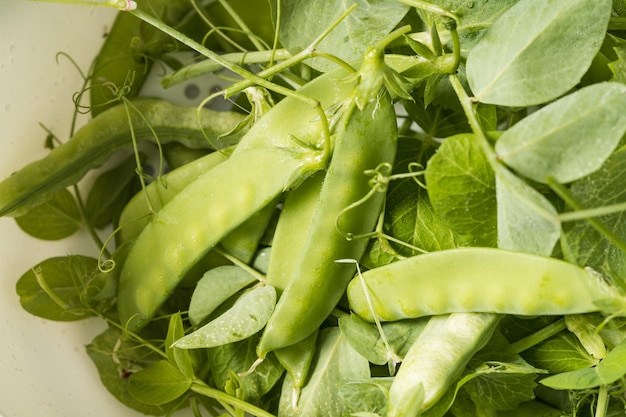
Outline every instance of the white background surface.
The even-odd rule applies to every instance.
[[[49,257],[70,254],[94,254],[95,247],[85,234],[55,243],[39,241],[22,233],[11,218],[0,218],[0,417],[40,417],[139,416],[111,396],[101,384],[95,367],[85,352],[85,346],[105,327],[98,319],[69,323],[52,322],[34,317],[21,310],[15,290],[15,283],[22,274],[37,263]],[[72,94],[80,89],[82,81],[78,73],[65,58],[57,62],[55,56],[58,51],[67,52],[86,72],[116,14],[114,10],[15,0],[0,0],[0,179],[29,162],[46,155],[43,145],[46,134],[39,124],[43,123],[60,138],[67,138],[70,119],[73,109]]]

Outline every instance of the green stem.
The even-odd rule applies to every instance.
[[[263,50],[267,49],[266,46],[261,44],[258,39],[254,36],[252,31],[235,10],[229,5],[227,1],[223,0],[218,0],[220,4],[227,12],[231,16],[234,21],[247,36],[248,38],[257,50]]]
[[[228,394],[222,391],[210,387],[203,382],[198,380],[195,380],[190,389],[196,393],[208,397],[213,398],[222,403],[230,405],[238,409],[257,417],[275,417],[274,415],[249,403]]]
[[[603,223],[595,217],[584,217],[596,231],[602,234],[618,248],[626,253],[626,242],[618,236]],[[580,203],[575,198],[566,187],[556,181],[552,178],[548,178],[547,183],[553,191],[571,207],[575,210],[584,213],[584,209]],[[563,221],[561,214],[558,218]],[[566,219],[569,217],[565,215]]]
[[[611,17],[609,22],[608,29],[608,30],[613,31],[622,30],[626,30],[626,17]]]
[[[471,128],[479,143],[489,163],[495,171],[498,166],[497,156],[492,148],[488,139],[482,128],[482,127],[476,113],[472,99],[467,94],[457,75],[455,74],[450,74],[449,79],[454,90],[457,95]]]
[[[519,340],[511,345],[512,349],[515,353],[519,353],[524,351],[536,345],[566,329],[567,328],[564,318],[557,321],[546,326],[534,333],[526,337]]]
[[[613,214],[620,213],[626,210],[626,203],[619,203],[601,207],[589,209],[584,209],[571,212],[561,213],[559,216],[560,221],[564,222],[571,221],[582,220],[586,220],[593,217],[598,217]]]
[[[258,271],[236,257],[232,255],[220,247],[218,246],[212,249],[217,253],[225,258],[236,266],[241,268],[258,279],[262,283],[266,283],[266,277]]]
[[[599,387],[598,397],[596,404],[595,417],[606,417],[609,403],[608,386],[603,385]]]

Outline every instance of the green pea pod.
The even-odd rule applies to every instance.
[[[172,171],[148,185],[145,189],[138,192],[126,205],[120,216],[119,224],[122,225],[119,238],[120,242],[127,242],[135,239],[149,222],[151,213],[158,211],[177,194],[200,175],[213,168],[227,159],[230,152],[213,152]]]
[[[284,291],[290,279],[296,275],[296,269],[298,265],[298,257],[302,250],[307,239],[307,233],[314,217],[314,213],[319,201],[320,193],[325,175],[325,171],[320,171],[306,180],[298,187],[288,193],[284,201],[274,234],[266,277],[267,283],[275,288],[279,295]]]
[[[325,168],[327,159],[324,151],[316,148],[324,138],[324,130],[317,111],[309,102],[290,96],[280,102],[263,116],[246,134],[229,159],[203,175],[186,187],[155,215],[136,240],[121,273],[118,294],[118,308],[121,322],[129,325],[130,330],[139,330],[151,319],[173,291],[187,271],[229,233],[287,190],[296,186],[314,172]],[[352,92],[354,84],[340,81],[345,78],[345,71],[340,70],[317,78],[298,91],[303,95],[318,100],[323,108],[345,100]]]
[[[310,368],[317,346],[318,330],[315,330],[312,334],[303,340],[295,344],[274,351],[275,356],[291,377],[291,381],[293,384],[293,393],[292,397],[296,403],[298,401],[301,388],[304,387],[308,377]],[[294,403],[293,409],[298,409],[297,404]]]
[[[553,258],[492,248],[458,248],[419,255],[366,271],[352,280],[346,291],[351,310],[369,322],[374,321],[373,313],[381,320],[390,321],[456,312],[484,312],[521,315],[564,315],[599,311],[598,300],[620,299],[611,288],[592,273],[573,264]]]
[[[93,116],[97,115],[116,104],[116,96],[111,87],[119,88],[126,87],[124,94],[128,99],[137,96],[153,64],[164,52],[173,49],[173,40],[158,30],[129,13],[119,12],[103,44],[94,61],[91,76],[90,101]],[[177,25],[192,10],[187,0],[151,0],[147,2],[139,1],[137,7],[153,14],[164,23],[171,26]]]
[[[460,376],[472,356],[488,342],[501,316],[490,314],[475,314],[457,313],[432,317],[408,351],[390,387],[387,417],[395,417],[418,416],[433,405],[450,387],[453,382]]]
[[[298,264],[294,271],[294,277],[289,280],[265,329],[257,349],[257,355],[263,359],[268,352],[294,344],[306,338],[318,328],[335,307],[342,295],[355,269],[355,264],[334,262],[341,259],[360,259],[367,246],[367,239],[348,240],[345,233],[357,235],[371,232],[374,228],[384,201],[384,193],[374,193],[372,197],[343,216],[345,209],[369,193],[371,187],[364,172],[383,163],[393,164],[396,151],[397,127],[394,107],[388,95],[383,95],[376,101],[369,102],[361,112],[356,106],[356,101],[352,101],[335,140],[332,159],[323,183],[314,215],[307,232],[308,236],[298,256]],[[342,231],[337,230],[336,220],[341,216],[338,226]]]
[[[90,170],[99,166],[108,160],[114,151],[132,147],[131,131],[126,106],[121,104],[101,114],[79,129],[69,141],[55,148],[43,158],[28,164],[0,183],[0,216],[17,216],[24,214],[27,210],[48,200],[58,191],[76,183]],[[201,115],[202,126],[199,126],[195,107],[183,107],[158,99],[139,99],[133,102],[134,109],[130,109],[130,123],[138,140],[155,140],[155,132],[160,143],[179,142],[194,148],[210,148],[214,146],[206,140],[206,136],[217,140],[220,134],[227,132],[243,118],[239,113],[219,112],[203,109]]]

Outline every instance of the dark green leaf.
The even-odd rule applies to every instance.
[[[166,354],[170,363],[175,366],[186,378],[194,378],[194,371],[191,357],[189,351],[172,346],[175,341],[185,336],[185,331],[180,313],[171,315],[165,343]]]
[[[128,383],[128,392],[139,401],[152,405],[161,405],[175,400],[185,394],[192,384],[192,379],[184,376],[179,369],[166,360],[162,360],[155,363],[150,366],[130,375]]]
[[[470,52],[467,59],[467,72],[469,83],[477,101],[505,106],[529,106],[547,102],[560,96],[575,86],[586,72],[599,49],[604,38],[611,12],[611,0],[568,0],[564,1],[522,0],[499,17]]]
[[[524,359],[537,368],[544,369],[552,373],[560,373],[589,367],[595,364],[596,360],[589,354],[574,335],[570,333],[560,333],[533,347],[520,354]]]
[[[95,338],[87,347],[87,353],[97,368],[101,381],[108,391],[119,401],[129,407],[141,413],[152,415],[164,415],[167,409],[162,406],[149,405],[139,401],[128,393],[129,376],[158,360],[159,356],[147,347],[140,345],[124,336],[118,328],[110,327]]]
[[[619,287],[626,288],[626,253],[617,247],[605,236],[592,227],[587,220],[564,223],[564,235],[562,241],[563,252],[567,260],[582,266],[588,266],[612,279]],[[587,177],[573,183],[570,188],[571,194],[582,207],[589,208],[598,208],[608,205],[626,202],[626,196],[623,191],[626,187],[626,148],[621,148],[611,156],[599,170]],[[596,218],[602,223],[615,235],[626,242],[626,224],[624,220],[625,212],[618,212]]]
[[[77,204],[72,194],[68,190],[64,189],[54,194],[53,198],[46,202],[31,209],[23,215],[15,218],[16,222],[21,229],[28,234],[39,239],[46,240],[59,240],[70,236],[80,229],[81,225],[81,215]]]
[[[242,341],[209,349],[207,352],[209,369],[217,387],[224,390],[228,387],[237,386],[236,396],[252,403],[271,390],[283,374],[284,370],[274,355],[268,355],[265,360],[256,367],[253,373],[239,378],[238,374],[248,371],[257,358],[256,347],[260,338],[256,335]]]
[[[475,138],[470,134],[461,134],[446,139],[433,157],[429,160],[425,175],[431,203],[435,211],[450,227],[453,231],[461,236],[472,246],[485,246],[492,247],[496,246],[497,233],[496,226],[496,194],[494,173]]]
[[[112,223],[116,225],[119,217],[127,202],[132,198],[139,188],[139,181],[137,175],[137,163],[134,156],[130,156],[112,169],[104,172],[97,177],[89,192],[85,206],[85,214],[89,223],[96,228],[103,228]]]
[[[626,85],[626,42],[620,38],[615,37],[617,45],[613,47],[614,51],[617,56],[617,60],[610,62],[608,65],[610,69],[613,74],[611,81],[619,82]]]
[[[31,314],[51,320],[62,321],[77,321],[95,314],[84,305],[81,298],[83,291],[92,279],[98,272],[98,263],[96,259],[80,255],[55,257],[45,260],[34,267],[21,276],[16,285],[16,291],[20,298],[20,305]]]

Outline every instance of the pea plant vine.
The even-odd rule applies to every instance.
[[[23,308],[34,315],[59,322],[97,316],[109,325],[86,349],[109,392],[130,408],[149,415],[172,415],[186,407],[196,416],[464,417],[469,416],[619,416],[626,411],[626,239],[624,185],[626,181],[626,3],[616,0],[477,0],[324,0],[110,1],[67,0],[58,2],[118,8],[120,12],[75,99],[77,111],[90,111],[91,119],[46,155],[0,182],[0,215],[14,218],[24,233],[45,240],[66,239],[85,226],[94,238],[94,256],[68,255],[44,259],[17,279],[16,290]],[[210,73],[225,77],[229,86],[202,99],[197,107],[185,107],[140,94],[150,67],[157,65],[164,89]],[[221,97],[231,101],[231,109],[216,112],[205,105]],[[77,186],[89,175],[96,177],[84,196]],[[157,169],[145,151],[157,149]],[[111,166],[113,151],[126,157]]]

